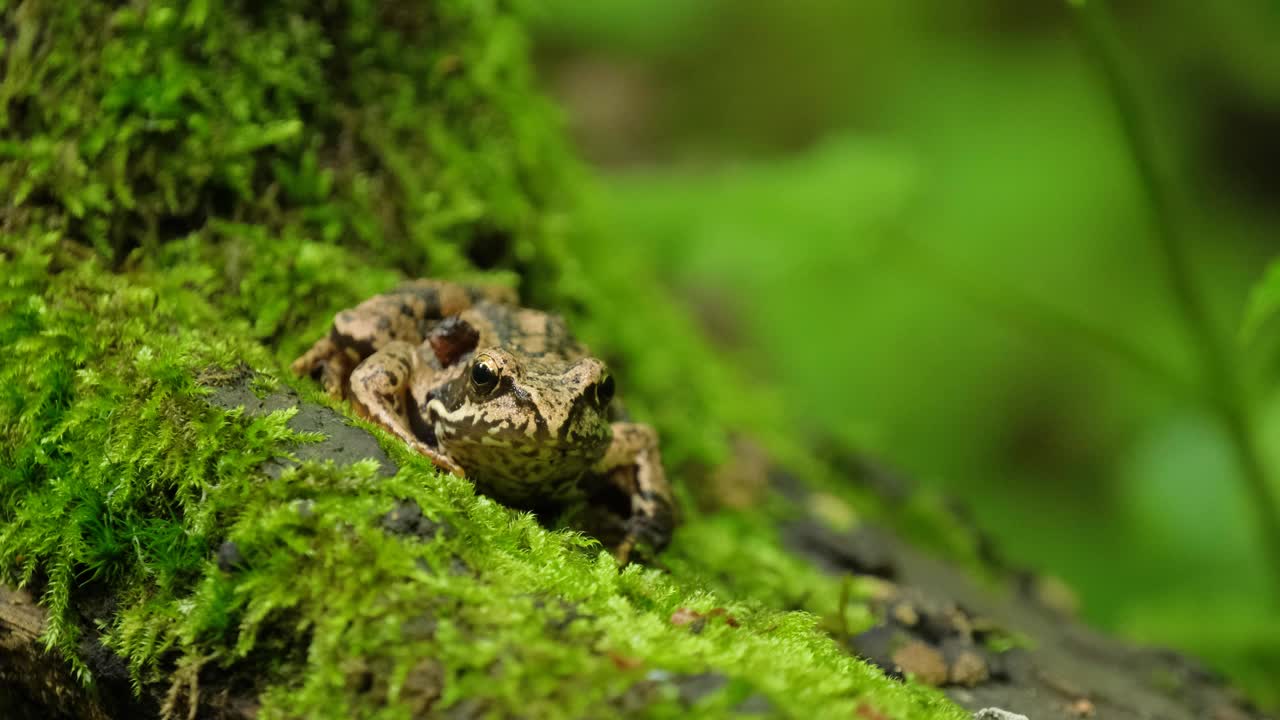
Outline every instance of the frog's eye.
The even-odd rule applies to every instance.
[[[470,374],[470,379],[473,386],[481,395],[486,395],[494,390],[497,386],[500,378],[497,369],[491,359],[482,356],[473,363]]]
[[[592,388],[594,395],[594,399],[597,405],[602,408],[607,406],[613,398],[615,391],[615,384],[612,375],[606,375],[602,380],[595,384]]]

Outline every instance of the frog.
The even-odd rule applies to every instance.
[[[677,523],[676,504],[662,464],[658,435],[650,425],[630,421],[616,395],[616,382],[608,367],[572,335],[561,315],[521,306],[517,293],[506,286],[469,284],[417,278],[335,314],[328,332],[290,365],[296,375],[316,379],[333,399],[349,402],[357,415],[383,428],[444,471],[473,480],[478,491],[511,506],[530,510],[598,503],[587,515],[613,518],[605,528],[592,532],[606,541],[619,563],[626,565],[641,550],[655,554],[667,545]]]

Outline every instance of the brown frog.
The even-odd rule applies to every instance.
[[[514,291],[500,287],[468,286],[433,280],[415,280],[335,315],[331,332],[292,364],[293,372],[319,379],[332,397],[349,399],[359,414],[395,434],[442,469],[472,479],[482,491],[502,501],[525,508],[541,508],[583,498],[623,498],[622,518],[610,532],[595,532],[612,544],[616,558],[625,563],[638,544],[658,551],[667,544],[675,523],[674,501],[661,464],[657,434],[647,425],[616,420],[615,381],[605,365],[572,337],[559,316],[519,307]]]

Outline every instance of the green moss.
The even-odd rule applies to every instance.
[[[409,5],[361,0],[322,3],[160,2],[116,7],[107,3],[68,3],[35,0],[4,8],[5,72],[0,86],[1,188],[26,215],[68,225],[68,232],[121,261],[134,247],[154,250],[215,218],[296,231],[317,239],[342,240],[397,265],[455,273],[468,267],[467,256],[482,240],[498,248],[490,254],[530,272],[549,270],[547,201],[564,187],[557,178],[564,155],[541,98],[530,92],[525,38],[507,3],[440,0]]]
[[[698,583],[719,595],[772,608],[801,610],[814,616],[822,629],[838,637],[868,629],[874,621],[867,603],[883,585],[875,578],[840,578],[825,574],[784,549],[779,539],[774,518],[763,512],[723,512],[701,518],[681,531],[663,560],[676,576]]]
[[[393,479],[379,478],[369,462],[346,468],[306,465],[269,481],[254,467],[295,440],[282,411],[256,420],[206,404],[198,376],[214,379],[246,362],[270,376],[272,361],[241,333],[245,320],[224,321],[190,284],[196,268],[112,275],[89,262],[63,264],[55,238],[4,237],[9,251],[0,338],[13,361],[3,369],[5,428],[0,566],[8,583],[46,576],[44,600],[54,615],[46,640],[74,659],[79,628],[67,606],[98,584],[119,589],[120,611],[105,632],[105,643],[128,658],[141,682],[159,677],[171,661],[188,668],[213,665],[234,670],[238,661],[268,657],[263,716],[407,717],[416,699],[406,680],[426,657],[443,668],[443,705],[480,697],[493,712],[563,717],[582,716],[605,703],[622,704],[633,687],[659,677],[716,671],[733,680],[723,693],[759,692],[784,709],[847,714],[865,698],[898,717],[960,717],[937,694],[895,684],[846,654],[815,628],[815,615],[775,610],[749,599],[733,602],[706,589],[691,571],[669,574],[634,566],[621,573],[597,544],[570,532],[549,532],[531,518],[477,495],[468,481],[437,474],[425,460],[386,442],[402,469]],[[383,529],[382,517],[402,500],[412,500],[441,528],[433,538],[399,537]],[[746,596],[824,583],[784,558],[759,555],[759,566],[778,571]],[[759,528],[719,531],[729,520],[695,524],[683,542],[710,548],[745,547]],[[725,606],[739,626],[710,622],[700,634],[669,619],[680,607],[704,612]],[[680,714],[679,701],[655,690],[645,714]],[[226,540],[235,543],[241,562],[220,569],[213,550]],[[696,707],[711,716],[727,709],[713,696]],[[389,681],[368,686],[359,679],[375,669]],[[302,643],[304,653],[281,650]]]
[[[473,703],[500,715],[580,717],[609,706],[650,716],[684,716],[679,678],[711,671],[728,678],[723,688],[691,702],[697,714],[716,717],[756,693],[787,715],[849,716],[864,701],[904,719],[963,716],[935,692],[896,683],[844,652],[819,626],[867,620],[859,597],[782,551],[770,527],[774,512],[690,516],[670,555],[671,573],[631,566],[622,573],[594,542],[504,508],[377,433],[402,470],[387,480],[366,463],[348,467],[306,464],[270,480],[259,465],[308,439],[288,430],[286,411],[255,418],[207,404],[208,385],[252,369],[259,390],[280,383],[319,403],[317,388],[280,372],[299,350],[324,332],[333,312],[391,286],[403,275],[474,276],[517,284],[530,301],[561,310],[622,377],[630,411],[657,426],[676,486],[727,457],[729,431],[755,433],[804,474],[815,465],[788,435],[779,402],[716,356],[642,263],[579,215],[571,224],[576,174],[544,102],[532,91],[519,18],[503,2],[221,2],[108,4],[0,1],[5,74],[0,83],[0,192],[10,200],[0,215],[0,581],[37,588],[51,616],[45,640],[88,678],[79,645],[96,637],[127,660],[139,686],[173,677],[175,710],[205,672],[235,677],[262,692],[264,717],[407,717],[416,709]],[[442,528],[434,538],[388,534],[381,518],[408,499]],[[681,607],[704,613],[722,606],[738,623],[708,622],[700,632],[670,620]],[[84,623],[78,608],[102,597],[115,603],[102,628]]]

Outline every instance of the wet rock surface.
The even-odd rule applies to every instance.
[[[974,713],[975,720],[1029,720],[1027,716],[1013,713],[999,708],[985,708]]]
[[[1187,720],[1245,720],[1267,718],[1238,692],[1194,660],[1171,651],[1137,647],[1098,633],[1072,617],[1073,598],[1054,582],[999,565],[1009,578],[1003,590],[981,585],[960,568],[918,550],[881,529],[863,527],[845,533],[831,530],[816,517],[801,519],[784,528],[783,540],[792,551],[832,574],[865,574],[892,581],[896,590],[875,608],[880,621],[874,628],[848,639],[850,650],[898,677],[907,675],[942,688],[953,700],[985,719],[1033,718],[1037,720],[1079,720],[1083,718]],[[777,489],[800,507],[808,506],[794,481]]]
[[[287,468],[302,462],[330,460],[339,465],[348,465],[364,459],[374,459],[379,464],[379,474],[390,478],[399,469],[368,431],[350,424],[344,416],[328,407],[304,401],[293,391],[283,386],[260,398],[253,390],[254,375],[249,371],[227,381],[209,385],[212,391],[206,398],[211,405],[227,410],[243,407],[246,415],[252,417],[263,416],[282,409],[297,408],[297,412],[288,422],[288,427],[296,432],[319,433],[325,436],[319,442],[297,443],[289,450],[297,459],[282,457],[273,459],[264,465],[264,469],[271,477],[276,477]]]
[[[434,540],[438,533],[446,537],[453,535],[454,530],[448,523],[436,521],[426,516],[416,501],[406,500],[398,503],[392,510],[387,512],[381,519],[381,525],[386,532],[402,536],[412,536],[424,540]]]
[[[809,558],[823,570],[833,574],[851,573],[857,575],[868,575],[892,580],[896,572],[892,556],[894,543],[892,536],[878,528],[863,526],[847,533],[839,533],[817,522],[802,520],[786,524],[782,529],[784,540],[794,551]]]
[[[244,558],[237,544],[232,541],[225,541],[220,545],[215,557],[216,563],[221,571],[229,573],[239,569],[244,563]]]
[[[651,670],[643,680],[636,683],[611,701],[611,707],[619,716],[631,716],[642,713],[648,708],[664,699],[674,699],[682,708],[691,709],[704,700],[725,690],[731,685],[731,677],[715,671],[690,674],[673,673],[662,670]],[[734,705],[731,712],[746,716],[768,714],[775,711],[773,704],[762,694],[753,692]]]

